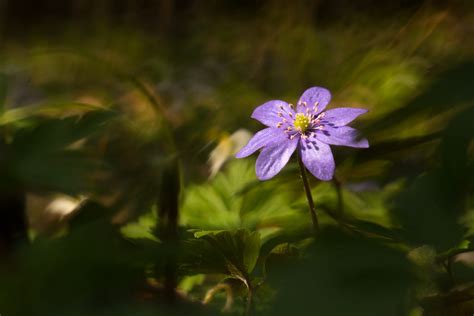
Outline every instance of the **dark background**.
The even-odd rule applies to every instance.
[[[474,311],[472,239],[474,230],[473,167],[474,89],[474,3],[470,1],[302,1],[174,1],[170,0],[36,1],[0,1],[0,315],[220,315],[223,306],[232,315],[435,315],[471,315]],[[267,100],[279,99],[294,103],[304,90],[313,86],[328,87],[334,96],[329,107],[364,107],[370,111],[353,123],[370,142],[370,149],[332,147],[337,166],[336,177],[332,183],[309,179],[323,232],[314,239],[296,162],[292,160],[274,180],[258,182],[254,169],[255,156],[240,161],[232,157],[262,125],[250,118],[253,109]]]

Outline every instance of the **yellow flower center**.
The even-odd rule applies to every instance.
[[[298,131],[305,132],[308,127],[310,123],[310,118],[304,114],[302,113],[298,113],[295,115],[294,126]]]

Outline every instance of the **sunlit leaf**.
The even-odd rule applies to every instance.
[[[189,249],[195,253],[188,258],[189,261],[187,269],[204,272],[223,273],[243,281],[244,283],[249,281],[250,275],[254,269],[260,252],[261,240],[258,232],[250,232],[247,230],[239,230],[235,231],[230,231],[206,232],[194,241],[190,241],[188,245]]]

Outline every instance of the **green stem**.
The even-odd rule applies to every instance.
[[[248,288],[248,292],[246,305],[245,312],[244,316],[252,316],[253,314],[254,309],[253,294],[253,288],[250,283],[247,284]]]
[[[314,202],[311,193],[306,170],[304,165],[299,154],[297,157],[300,169],[301,176],[302,178],[305,191],[307,200],[308,201],[309,209],[312,221],[313,231],[314,235],[319,233],[319,225],[318,218],[316,212]]]

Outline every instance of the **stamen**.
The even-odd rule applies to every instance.
[[[310,125],[311,121],[310,120],[310,115],[308,114],[305,115],[304,113],[297,113],[294,121],[293,124],[296,130],[297,130],[301,133],[306,131]]]
[[[276,114],[280,117],[282,117],[284,115],[280,112],[279,112]]]
[[[282,126],[282,122],[278,122],[280,123],[277,123],[277,128],[280,128]]]
[[[286,114],[290,116],[292,119],[293,117],[293,116],[292,112],[287,110],[283,105],[281,105],[279,106],[281,110],[278,115],[279,117],[283,117],[284,114]],[[294,106],[291,104],[289,104],[290,108],[291,108]]]

